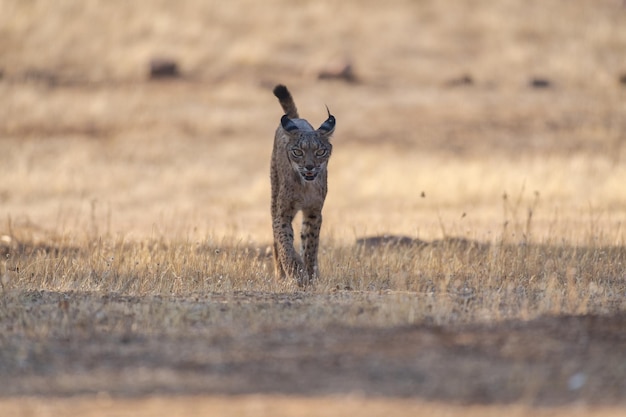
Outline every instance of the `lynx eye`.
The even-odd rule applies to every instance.
[[[315,153],[316,156],[319,157],[323,157],[327,155],[328,151],[325,149],[318,149]]]
[[[292,149],[291,152],[294,157],[299,158],[303,156],[304,154],[304,152],[302,150],[298,149]]]

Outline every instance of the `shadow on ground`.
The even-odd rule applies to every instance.
[[[579,402],[596,405],[624,404],[626,393],[626,315],[551,316],[529,321],[511,321],[489,324],[439,326],[421,325],[384,327],[327,323],[315,326],[309,318],[322,303],[344,307],[345,297],[340,295],[303,293],[284,294],[256,293],[213,294],[201,298],[135,297],[89,293],[60,293],[35,291],[4,294],[4,311],[0,319],[0,396],[67,396],[105,392],[113,396],[196,394],[245,394],[249,393],[315,395],[357,394],[396,397],[408,397],[465,404],[501,404],[521,401],[542,405],[558,405]],[[253,325],[251,317],[270,314],[303,317],[300,321],[294,319]],[[351,308],[367,299],[367,295],[350,295]]]

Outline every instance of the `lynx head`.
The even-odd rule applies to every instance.
[[[301,177],[305,181],[313,181],[318,177],[319,173],[325,170],[332,151],[332,146],[330,139],[334,131],[335,125],[335,117],[328,112],[328,118],[316,131],[305,119],[291,119],[286,115],[282,116],[281,121],[281,125],[289,139],[287,146],[287,156],[293,168]]]

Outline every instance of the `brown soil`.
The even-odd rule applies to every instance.
[[[59,326],[35,328],[28,332],[10,331],[1,336],[3,348],[0,354],[1,397],[102,395],[129,398],[151,396],[257,394],[300,396],[358,396],[415,399],[461,405],[480,404],[559,406],[565,405],[614,406],[626,403],[626,316],[550,316],[534,320],[446,326],[426,325],[382,327],[341,323],[311,326],[316,306],[323,304],[337,313],[348,307],[351,314],[366,314],[371,298],[388,295],[345,292],[330,294],[298,293],[291,294],[245,293],[190,299],[42,292],[20,295],[22,308],[35,318],[38,314],[57,317]],[[250,317],[278,313],[286,319],[250,327]],[[149,312],[155,321],[142,324],[139,317],[132,316],[138,311]],[[169,308],[179,309],[178,316],[160,311]],[[73,311],[90,305],[88,313]],[[27,316],[15,312],[16,321]]]

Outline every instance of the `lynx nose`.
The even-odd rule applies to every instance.
[[[310,172],[314,170],[315,166],[313,165],[305,165],[305,169]]]

